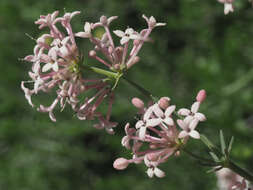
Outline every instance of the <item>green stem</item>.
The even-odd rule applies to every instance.
[[[231,169],[231,170],[247,180],[251,182],[253,182],[253,178],[252,174],[251,174],[245,170],[238,166],[238,165],[231,161],[230,161],[226,163],[224,167]]]
[[[193,158],[200,161],[206,162],[212,164],[214,164],[214,161],[212,160],[201,157],[189,151],[184,147],[184,148],[179,149],[181,150]]]
[[[84,66],[84,68],[92,71],[96,73],[104,75],[110,78],[117,79],[119,75],[118,73],[113,72],[109,71],[99,68],[92,66],[82,65],[83,68]]]
[[[138,90],[149,99],[153,101],[156,101],[156,98],[154,97],[153,96],[150,92],[138,84],[131,80],[126,78],[126,77],[123,76],[122,78],[126,81],[131,85],[137,89]]]

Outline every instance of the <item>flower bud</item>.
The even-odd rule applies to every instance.
[[[123,158],[119,158],[115,160],[113,164],[113,167],[118,170],[123,170],[128,167],[129,161],[127,159]]]
[[[102,23],[102,25],[107,25],[107,17],[103,15],[103,16],[100,17],[100,23]]]
[[[201,103],[205,100],[206,96],[206,91],[203,89],[199,91],[196,97],[196,101],[200,102]]]
[[[95,57],[96,55],[96,51],[92,50],[90,51],[89,52],[89,56],[91,57]]]
[[[151,161],[157,161],[159,157],[159,154],[155,153],[151,153],[147,154],[147,159]]]
[[[154,17],[152,15],[149,20],[149,24],[151,28],[155,27],[156,23],[156,21]]]
[[[137,99],[136,97],[132,99],[132,104],[136,107],[140,109],[144,108],[144,104],[142,100],[138,98]]]
[[[108,48],[108,53],[111,54],[113,53],[113,48],[114,47],[110,46]]]
[[[158,103],[159,107],[165,110],[166,108],[167,110],[167,106],[168,107],[170,102],[170,98],[166,97],[162,97],[162,99],[161,97]]]

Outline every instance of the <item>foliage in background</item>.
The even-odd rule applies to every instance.
[[[253,41],[252,37],[253,27],[252,21],[253,11],[247,1],[236,1],[236,7],[235,13],[227,16],[223,16],[223,6],[215,1],[163,0],[158,1],[152,0],[119,0],[101,1],[85,0],[81,1],[53,0],[36,1],[30,0],[0,0],[0,64],[1,68],[0,81],[0,189],[16,190],[75,189],[79,190],[88,189],[131,189],[135,190],[152,189],[158,186],[162,189],[199,189],[208,190],[216,188],[215,176],[209,174],[192,160],[186,159],[183,154],[177,158],[173,158],[163,165],[163,169],[167,175],[164,179],[149,179],[144,172],[144,166],[131,166],[123,172],[114,170],[112,166],[113,160],[119,156],[130,155],[121,147],[120,140],[123,135],[123,128],[126,122],[135,115],[136,111],[130,104],[130,98],[134,96],[144,97],[131,87],[122,82],[118,91],[112,115],[114,120],[120,122],[115,135],[111,136],[102,131],[98,131],[92,128],[90,123],[80,121],[67,111],[57,113],[58,123],[52,123],[46,114],[38,113],[28,105],[20,88],[20,81],[28,78],[27,74],[30,64],[17,60],[31,53],[35,42],[24,35],[27,33],[36,38],[41,35],[33,23],[40,15],[44,15],[55,10],[68,11],[80,10],[82,14],[76,18],[75,26],[78,30],[82,29],[85,20],[94,21],[98,20],[101,15],[111,16],[118,15],[119,19],[112,25],[128,25],[136,30],[140,29],[145,23],[140,15],[154,16],[158,21],[167,23],[166,27],[155,30],[152,36],[155,42],[146,44],[140,53],[142,59],[134,68],[127,73],[129,77],[148,87],[155,95],[171,97],[178,106],[189,105],[199,89],[205,88],[207,92],[207,100],[200,109],[207,117],[207,122],[199,127],[200,131],[210,137],[214,141],[218,142],[218,129],[222,128],[227,137],[234,135],[235,140],[232,157],[237,160],[245,167],[252,171],[253,167],[252,155],[253,111]],[[191,145],[196,148],[196,152],[203,152],[204,147],[196,145],[192,139]],[[42,95],[34,101],[47,102],[47,97]],[[84,41],[81,45],[85,48],[90,49]]]

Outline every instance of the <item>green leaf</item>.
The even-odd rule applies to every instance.
[[[228,153],[230,154],[234,140],[234,137],[232,135],[230,142],[229,141]]]
[[[224,155],[225,155],[225,151],[226,147],[224,136],[222,130],[220,130],[220,140],[221,146],[221,150],[223,154]]]
[[[215,149],[215,147],[211,141],[204,135],[201,134],[200,137],[201,140],[211,151],[214,147]]]
[[[220,167],[216,167],[211,169],[206,172],[208,173],[215,172],[220,170],[224,167],[221,166]]]
[[[211,152],[209,152],[209,153],[215,162],[220,162],[220,160],[215,153]]]

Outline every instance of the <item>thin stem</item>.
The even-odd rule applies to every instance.
[[[184,147],[179,149],[181,150],[193,158],[200,161],[207,162],[211,164],[215,163],[214,162],[213,160],[207,159],[199,156],[189,151]]]
[[[113,72],[109,71],[96,67],[92,66],[88,66],[83,64],[84,65],[81,65],[82,68],[92,71],[96,73],[104,75],[110,78],[117,79],[118,79],[119,75],[118,73]]]
[[[231,169],[233,171],[238,174],[242,177],[251,182],[253,182],[253,175],[248,172],[242,168],[238,166],[238,165],[231,161],[229,161],[224,167]]]
[[[147,90],[138,84],[131,80],[123,76],[122,78],[126,81],[131,85],[141,92],[144,96],[145,94],[145,96],[153,101],[155,101],[155,99],[151,93]]]

